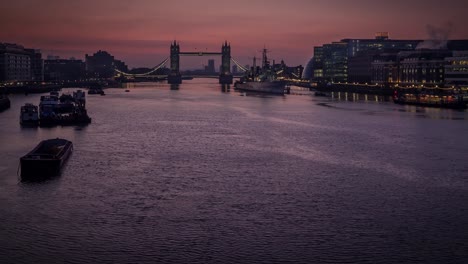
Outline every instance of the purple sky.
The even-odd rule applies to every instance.
[[[100,49],[108,51],[118,59],[125,61],[131,67],[152,67],[168,57],[170,42],[177,38],[183,51],[203,50],[220,51],[222,42],[226,40],[231,43],[232,56],[243,64],[249,64],[252,56],[260,56],[259,52],[264,45],[271,50],[270,57],[278,61],[282,59],[289,65],[304,65],[313,54],[313,47],[344,38],[373,38],[376,31],[388,31],[392,39],[428,39],[427,26],[431,25],[449,30],[451,39],[468,39],[468,28],[466,24],[468,1],[436,0],[286,0],[239,0],[235,1],[213,0],[176,0],[168,1],[146,0],[79,0],[74,1],[54,0],[16,0],[0,2],[0,42],[18,43],[27,47],[41,49],[44,55],[52,54],[67,58],[71,56],[82,59],[86,53],[91,54]],[[181,57],[181,68],[199,68],[206,63],[209,57]]]

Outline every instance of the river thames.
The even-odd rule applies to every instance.
[[[121,89],[106,89],[106,96],[87,95],[87,109],[93,123],[83,127],[21,128],[19,124],[19,107],[28,102],[39,104],[39,95],[11,95],[11,108],[0,114],[0,263],[466,263],[468,259],[468,112],[396,105],[391,102],[382,102],[372,96],[355,102],[305,95],[268,96],[246,94],[220,88],[215,79],[196,79],[175,87],[160,83],[135,85],[128,93]],[[66,138],[74,142],[74,151],[60,177],[41,183],[20,183],[17,174],[19,159],[43,140],[57,137]]]

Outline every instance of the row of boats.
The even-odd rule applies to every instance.
[[[78,90],[70,94],[62,94],[60,97],[57,91],[53,91],[48,95],[41,96],[39,106],[29,103],[28,103],[21,107],[20,114],[20,124],[23,126],[39,126],[68,125],[72,125],[87,124],[91,122],[91,118],[88,116],[86,108],[86,99],[85,94],[82,90]]]
[[[406,105],[412,105],[426,107],[451,108],[452,109],[466,109],[468,106],[468,93],[463,90],[444,88],[440,88],[436,89],[432,88],[394,88],[392,99],[395,104]],[[331,97],[333,92],[320,90],[314,92],[314,96],[327,97]]]
[[[58,91],[53,91],[48,95],[41,96],[39,106],[28,103],[21,107],[20,118],[20,122],[22,126],[33,126],[68,125],[87,124],[91,122],[91,118],[88,115],[86,109],[86,95],[84,91],[80,90],[76,90],[71,94],[65,94],[59,95]],[[42,181],[58,175],[69,158],[73,151],[73,143],[66,139],[56,138],[41,141],[35,148],[25,155],[20,158],[20,172],[21,180],[26,182],[35,181]],[[103,94],[103,92],[88,92],[88,94]]]

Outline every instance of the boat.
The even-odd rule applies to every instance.
[[[314,95],[318,97],[325,97],[330,96],[326,93],[321,91],[315,91]]]
[[[50,94],[52,96],[57,96],[58,97],[59,96],[59,92],[54,90],[55,91],[51,91]]]
[[[10,101],[7,95],[4,95],[0,94],[0,111],[6,110],[6,109],[10,108]]]
[[[59,113],[68,113],[73,111],[75,107],[75,101],[72,95],[70,94],[62,94],[59,98],[60,103],[59,103],[57,111]]]
[[[88,94],[96,94],[105,95],[104,91],[100,88],[91,88],[88,90]]]
[[[86,95],[83,91],[79,89],[79,90],[73,92],[73,99],[76,104],[80,106],[84,107],[86,103]]]
[[[466,109],[468,105],[468,101],[465,98],[463,94],[457,94],[451,93],[445,94],[429,93],[418,91],[415,93],[410,93],[398,90],[395,90],[394,93],[393,100],[395,104],[406,105],[411,105],[427,107],[449,108],[454,109]]]
[[[240,90],[257,92],[266,93],[276,94],[280,94],[285,95],[283,94],[288,93],[288,89],[286,86],[286,82],[278,80],[279,81],[252,81],[236,82],[235,84],[235,88]]]
[[[91,123],[91,118],[89,117],[85,108],[77,108],[71,113],[63,114],[58,117],[57,124],[59,124],[63,126],[68,125],[85,125]]]
[[[73,150],[73,143],[65,139],[55,138],[57,139],[50,139],[42,141],[31,151],[20,159],[21,175],[21,181],[41,181],[60,174],[62,168],[68,159]]]
[[[23,106],[21,106],[20,115],[20,124],[23,126],[29,126],[27,125],[36,126],[39,124],[39,116],[38,107],[35,105],[28,103],[27,103]]]
[[[253,64],[252,71],[247,72],[247,75],[240,80],[235,82],[234,87],[239,90],[273,94],[277,94],[284,95],[285,93],[289,93],[290,89],[285,80],[278,78],[278,73],[271,67],[267,57],[267,50],[265,47],[263,50],[262,66],[259,70],[256,65],[256,57],[253,58]]]
[[[91,119],[88,115],[85,106],[86,101],[85,98],[85,94],[81,89],[71,94],[63,94],[59,97],[54,95],[46,96],[41,96],[41,99],[39,107],[39,123],[41,127],[60,125],[82,125],[91,123]]]
[[[59,109],[60,107],[59,103],[59,99],[58,97],[54,95],[49,95],[51,96],[41,96],[40,101],[39,107],[39,111],[40,125],[43,126],[48,126],[55,125],[57,122]]]

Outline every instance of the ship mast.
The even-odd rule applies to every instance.
[[[256,74],[256,58],[254,55],[253,60],[253,76],[257,75]]]

